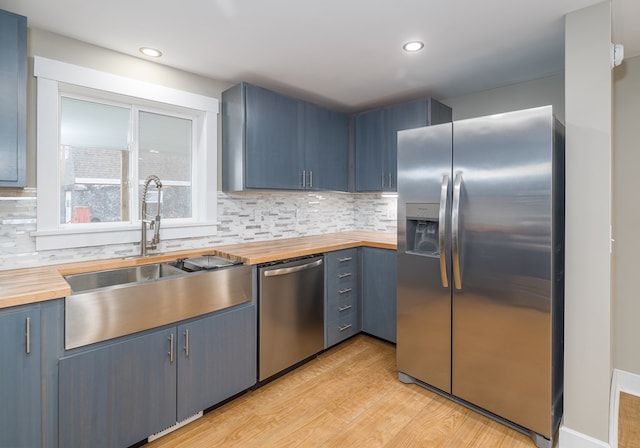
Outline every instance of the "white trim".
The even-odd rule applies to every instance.
[[[609,444],[569,428],[564,425],[560,427],[559,434],[558,448],[610,448]]]
[[[59,204],[58,193],[60,189],[58,175],[58,152],[57,147],[59,114],[58,101],[58,82],[49,79],[37,78],[37,85],[37,187],[37,230],[52,230],[58,228],[59,214]]]
[[[610,411],[610,419],[609,444],[611,448],[618,448],[618,426],[619,406],[620,392],[625,392],[636,396],[640,396],[640,375],[618,369],[614,369],[613,373],[611,390]]]
[[[37,231],[32,233],[36,241],[36,250],[45,250],[137,242],[140,232],[136,218],[122,226],[89,228],[82,226],[70,231],[59,223],[59,198],[58,157],[59,83],[78,86],[180,107],[201,112],[193,120],[195,131],[199,137],[193,154],[197,168],[193,174],[192,185],[194,189],[194,216],[191,222],[177,222],[172,226],[163,222],[160,238],[173,239],[216,235],[217,207],[217,117],[220,105],[217,99],[58,61],[34,55],[34,74],[37,78],[37,195]],[[133,216],[137,217],[135,201],[131,201]]]
[[[34,55],[34,76],[84,87],[102,90],[128,96],[190,108],[196,110],[211,112],[217,114],[219,110],[219,101],[214,98],[193,93],[154,84],[101,71],[58,61]]]
[[[126,225],[116,228],[99,228],[89,229],[85,227],[78,229],[70,229],[50,231],[39,231],[29,233],[36,238],[36,251],[49,250],[63,248],[74,248],[96,246],[96,240],[99,236],[100,245],[119,244],[130,244],[139,243],[141,238],[141,228],[137,226]],[[207,223],[191,223],[176,225],[168,225],[162,224],[160,234],[162,242],[167,240],[210,236],[216,234],[218,223],[209,222]]]

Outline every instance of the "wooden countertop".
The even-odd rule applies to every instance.
[[[68,296],[71,292],[70,287],[64,279],[64,275],[108,269],[112,269],[159,262],[172,261],[178,258],[198,256],[205,254],[214,254],[251,265],[325,252],[362,246],[375,247],[395,250],[397,246],[396,234],[351,231],[345,232],[238,244],[173,252],[145,257],[123,258],[63,264],[15,270],[0,271],[0,308],[34,303]]]

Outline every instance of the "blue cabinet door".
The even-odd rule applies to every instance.
[[[127,447],[176,423],[176,383],[177,361],[175,328],[158,331],[112,346],[112,366],[116,400],[115,405],[117,432],[117,446]],[[173,360],[170,358],[173,349]]]
[[[117,441],[115,403],[115,388],[111,368],[112,362],[110,349],[97,349],[89,352],[61,359],[59,363],[59,447],[78,448],[83,447],[108,448],[117,446]]]
[[[256,343],[256,316],[255,305],[251,304],[178,326],[179,343],[178,384],[177,420],[181,421],[201,411],[253,386],[256,382],[256,362],[257,358]]]
[[[397,251],[383,249],[363,247],[362,252],[362,331],[391,342],[396,342],[396,292],[397,270]]]
[[[422,99],[389,107],[385,109],[386,153],[386,166],[387,178],[383,190],[388,191],[397,191],[397,132],[403,130],[426,126],[428,122],[427,100]]]
[[[173,363],[170,358],[171,335],[175,335],[175,328],[158,331],[78,354],[62,358],[59,363],[59,446],[67,448],[79,447],[127,447],[144,439],[150,435],[172,425],[176,420],[176,372],[175,339]]]
[[[0,447],[30,448],[41,446],[41,436],[40,348],[40,313],[38,308],[1,314],[0,316]],[[27,331],[30,331],[28,343]]]
[[[311,103],[304,103],[304,127],[303,132],[304,138],[305,160],[304,167],[307,177],[305,184],[307,189],[322,190],[348,191],[349,129],[349,119],[348,115],[323,108]]]
[[[22,187],[26,186],[26,105],[27,77],[26,72],[27,56],[26,51],[27,33],[26,18],[15,14],[0,10],[0,177],[0,186]]]
[[[245,84],[245,130],[246,134],[245,151],[245,187],[250,188],[281,189],[301,189],[303,185],[303,150],[300,132],[301,127],[300,123],[302,103],[292,98],[249,84]]]
[[[384,120],[384,111],[379,109],[356,115],[355,120],[355,179],[356,191],[360,192],[373,191],[382,191],[386,176],[385,168],[386,162]]]

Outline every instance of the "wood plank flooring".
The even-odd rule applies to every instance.
[[[621,392],[619,399],[618,439],[618,448],[640,448],[640,397],[623,392]]]
[[[533,441],[528,437],[416,385],[406,385],[397,380],[394,345],[363,335],[358,335],[324,353],[298,369],[207,414],[202,418],[172,433],[145,446],[146,448],[277,447],[394,447],[448,447],[535,448]]]

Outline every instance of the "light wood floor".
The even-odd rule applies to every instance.
[[[622,392],[621,391],[619,401],[618,437],[618,448],[640,448],[640,397]]]
[[[279,447],[421,447],[425,448],[452,447],[531,448],[536,446],[530,438],[418,386],[398,382],[395,360],[395,349],[392,345],[363,335],[359,335],[322,354],[316,359],[290,373],[207,414],[202,418],[148,445],[144,448]]]

